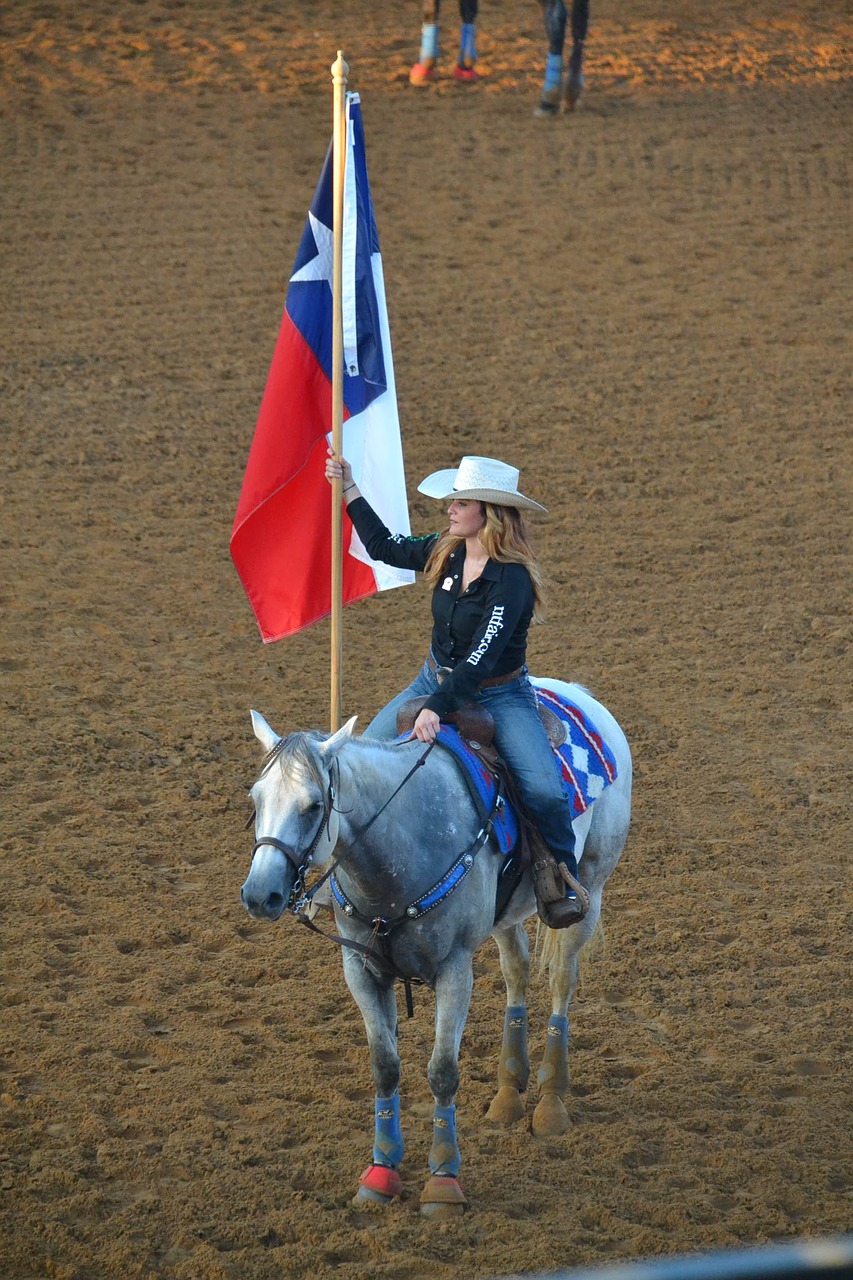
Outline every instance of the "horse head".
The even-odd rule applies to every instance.
[[[296,732],[283,738],[274,732],[261,714],[251,711],[254,733],[266,751],[260,775],[249,793],[255,809],[255,841],[250,872],[241,889],[241,900],[252,917],[276,920],[302,892],[307,869],[313,864],[322,865],[332,854],[338,839],[339,821],[335,797],[338,754],[351,738],[357,716],[351,718],[339,731],[327,737],[317,732]]]

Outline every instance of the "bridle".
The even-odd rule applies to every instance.
[[[328,785],[324,799],[324,812],[318,829],[310,845],[301,856],[288,845],[273,835],[264,835],[255,840],[252,851],[252,858],[259,848],[268,845],[275,848],[283,854],[294,869],[295,877],[286,908],[294,908],[297,901],[303,900],[306,874],[313,861],[313,857],[324,834],[327,830],[334,807],[336,792],[336,782],[339,782],[339,764],[335,758],[330,768]],[[278,753],[284,740],[282,739],[265,758],[262,770],[262,774]],[[255,820],[256,814],[254,810],[245,824],[247,828]],[[311,896],[315,892],[318,885],[311,892]]]
[[[329,782],[324,801],[324,813],[318,829],[308,849],[300,856],[281,840],[271,835],[259,837],[254,843],[252,857],[260,847],[268,845],[277,849],[288,859],[296,874],[286,908],[302,916],[321,886],[325,883],[383,813],[419,767],[423,765],[435,745],[434,740],[427,747],[385,802],[353,836],[349,843],[333,861],[321,878],[305,891],[305,877],[321,839],[328,828],[340,779],[339,763],[336,757],[332,762],[329,773]],[[283,739],[266,756],[262,764],[261,776],[280,752]],[[254,810],[245,824],[247,828],[255,820]]]

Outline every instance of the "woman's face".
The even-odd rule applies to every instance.
[[[456,536],[466,539],[475,536],[485,523],[485,518],[480,501],[455,499],[448,506],[449,524],[450,532]]]

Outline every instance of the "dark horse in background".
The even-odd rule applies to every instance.
[[[572,0],[570,20],[572,43],[567,66],[563,65],[566,29],[569,18],[565,0],[540,0],[543,13],[548,49],[541,100],[535,114],[541,117],[556,116],[562,107],[570,111],[577,105],[584,87],[583,64],[584,48],[589,22],[589,0]],[[418,61],[411,69],[409,78],[412,84],[422,87],[437,79],[438,37],[441,0],[424,0],[422,38]],[[478,12],[478,0],[459,0],[460,28],[459,54],[453,73],[455,80],[474,81],[479,78],[476,67],[476,23]]]

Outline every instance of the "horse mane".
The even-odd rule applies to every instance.
[[[321,789],[325,785],[323,775],[312,744],[325,740],[326,735],[317,730],[296,731],[280,739],[265,756],[261,765],[260,776],[264,775],[274,762],[278,760],[284,777],[304,770],[310,775]]]
[[[307,773],[322,790],[325,785],[325,779],[314,746],[327,740],[329,735],[319,730],[293,731],[282,738],[267,752],[262,762],[259,777],[263,776],[277,759],[284,776],[293,776],[301,772]],[[385,752],[394,751],[397,744],[390,740],[358,737],[350,739],[350,744]]]

